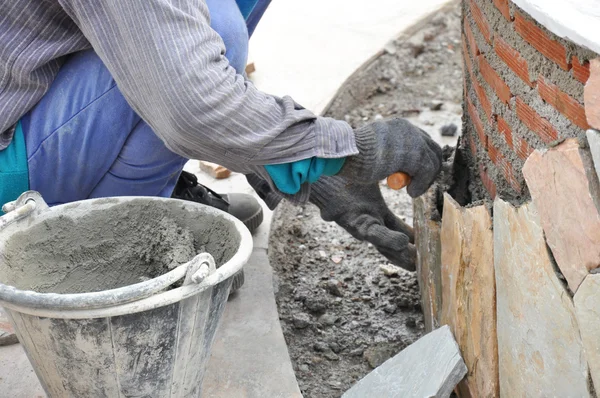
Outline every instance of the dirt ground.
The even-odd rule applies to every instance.
[[[301,391],[308,398],[339,397],[358,380],[423,335],[424,331],[416,275],[393,267],[369,244],[357,241],[335,224],[322,221],[316,208],[310,205],[299,207],[283,202],[276,211],[272,228],[269,256],[275,272],[276,297],[283,329]],[[441,127],[454,123],[460,132],[462,81],[460,45],[460,7],[455,5],[431,17],[417,26],[409,37],[404,37],[388,44],[385,52],[351,78],[327,111],[327,115],[347,120],[354,128],[377,119],[398,116],[407,118],[428,132],[442,144],[453,144],[457,137],[441,137]],[[412,224],[412,201],[405,191],[392,191],[382,183],[381,189],[390,208],[401,218]]]

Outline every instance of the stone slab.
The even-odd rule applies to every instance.
[[[223,316],[223,320],[214,343],[203,388],[203,396],[214,398],[251,397],[287,398],[302,397],[291,362],[279,320],[272,284],[273,276],[266,250],[256,249],[245,268],[245,285],[229,300]]]
[[[400,398],[449,397],[456,385],[466,374],[467,370],[460,353],[459,348],[448,326],[444,326],[426,335],[374,370],[356,383],[353,387],[343,394],[342,398],[363,398],[367,397],[388,398]]]
[[[424,315],[425,328],[428,333],[439,326],[441,303],[441,247],[440,234],[441,222],[432,220],[432,207],[434,191],[430,190],[424,195],[414,200],[414,219],[415,245],[417,249],[417,274],[419,283],[421,299],[421,303]]]
[[[582,340],[589,366],[592,379],[596,389],[600,388],[600,345],[598,339],[598,332],[600,329],[600,275],[596,274],[592,274],[587,276],[580,286],[577,293],[574,298],[575,309]]]
[[[561,271],[567,280],[571,290],[575,292],[589,271],[600,266],[600,215],[597,204],[599,188],[589,151],[581,149],[577,139],[569,139],[546,152],[534,151],[527,160],[523,168],[523,173],[540,218],[547,242]]]
[[[586,132],[588,143],[594,164],[595,172],[596,170],[596,174],[600,179],[600,131],[591,129]]]
[[[0,346],[12,345],[18,343],[18,338],[17,338],[13,327],[4,309],[0,306]]]
[[[532,203],[516,208],[497,198],[494,204],[494,260],[496,280],[500,394],[504,397],[588,397],[588,368],[576,320],[573,302],[555,272],[547,250],[539,217]]]
[[[584,88],[584,104],[587,121],[590,126],[596,129],[600,129],[600,58],[590,60],[590,76]]]
[[[497,338],[496,331],[496,308],[492,221],[489,212],[485,206],[463,208],[449,195],[445,193],[441,232],[442,294],[442,315],[441,322],[449,325],[457,341],[469,372],[465,380],[458,385],[461,397],[491,397],[499,395]]]

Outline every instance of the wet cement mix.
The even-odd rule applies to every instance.
[[[369,243],[357,241],[335,224],[322,221],[316,208],[310,204],[300,208],[283,202],[277,210],[273,222],[269,255],[275,274],[276,297],[283,329],[301,391],[306,398],[339,397],[360,378],[422,336],[424,332],[416,275],[390,265]],[[452,144],[456,138],[441,137],[453,132],[452,122],[460,132],[462,81],[460,43],[460,7],[452,5],[430,17],[413,30],[413,34],[386,45],[386,51],[361,72],[357,81],[349,81],[352,89],[340,91],[340,95],[329,109],[326,115],[345,119],[355,128],[377,119],[398,116],[407,118],[428,132],[442,144]],[[399,217],[412,224],[412,201],[405,191],[393,191],[382,184],[382,191],[388,205]],[[370,87],[360,87],[361,81]],[[356,97],[357,90],[361,92],[360,98]]]

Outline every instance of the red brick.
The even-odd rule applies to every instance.
[[[595,129],[600,129],[600,58],[598,58],[590,61],[590,77],[587,82],[584,89],[584,98],[585,110],[587,118],[587,122]]]
[[[542,141],[546,143],[550,143],[558,139],[558,134],[549,121],[541,117],[535,110],[530,107],[519,97],[517,97],[516,102],[517,117],[532,131],[539,136]]]
[[[464,19],[464,30],[466,37],[468,41],[470,53],[472,58],[474,58],[481,53],[480,52],[479,50],[472,31],[470,23],[466,17]]]
[[[467,95],[468,109],[469,114],[474,126],[477,133],[482,147],[487,148],[488,139],[485,133],[484,127],[478,112],[469,97]]]
[[[565,93],[557,86],[548,81],[541,75],[538,78],[538,92],[543,100],[551,105],[570,120],[570,121],[584,130],[590,128],[586,120],[585,109],[579,102]]]
[[[484,89],[475,78],[471,75],[471,81],[475,89],[476,94],[483,109],[490,123],[492,122],[492,107],[490,102]]]
[[[496,186],[492,179],[489,176],[486,171],[482,164],[479,165],[480,170],[480,174],[481,180],[483,184],[493,200],[496,196]]]
[[[523,58],[519,52],[514,49],[501,38],[497,36],[494,41],[494,48],[496,53],[518,77],[522,79],[525,83],[533,88],[533,84],[530,79],[529,74],[528,64],[525,58]]]
[[[497,130],[501,133],[503,134],[505,141],[510,148],[514,150],[513,143],[512,132],[510,127],[508,123],[500,116],[498,116],[497,119]]]
[[[469,138],[469,145],[471,152],[476,159],[477,156],[477,148],[473,135],[470,135]]]
[[[469,75],[471,75],[472,77],[473,71],[472,61],[467,49],[466,40],[467,40],[464,34],[462,37],[463,38],[462,42],[463,50],[463,57],[467,66],[468,71]],[[466,73],[465,76],[466,78]]]
[[[479,7],[474,0],[471,0],[470,3],[471,14],[480,31],[487,42],[491,45],[491,30],[488,22],[483,13]]]
[[[521,192],[521,185],[516,178],[515,173],[511,164],[503,155],[494,145],[490,140],[488,143],[488,152],[490,159],[495,166],[501,171],[504,177],[509,183],[516,192]]]
[[[510,8],[509,10],[508,0],[493,0],[495,5],[505,18],[509,21],[511,21]]]
[[[573,56],[571,60],[572,66],[572,73],[575,79],[585,84],[589,78],[590,74],[590,65],[589,61],[585,61],[582,65],[579,61],[578,57]]]
[[[523,138],[519,137],[514,137],[514,151],[516,152],[520,159],[525,160],[529,157],[529,156],[534,150]]]
[[[512,96],[510,89],[498,74],[489,64],[483,55],[479,55],[477,58],[480,72],[485,81],[487,82],[494,91],[500,100],[506,104],[508,104]]]
[[[550,38],[543,30],[527,19],[521,14],[519,12],[515,12],[515,29],[521,36],[525,40],[545,56],[559,65],[563,69],[568,71],[570,69],[570,65],[567,61],[566,48],[557,41]]]

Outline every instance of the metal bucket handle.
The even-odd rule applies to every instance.
[[[181,265],[169,272],[153,279],[124,287],[98,292],[71,294],[41,293],[22,290],[0,283],[0,305],[26,314],[53,318],[76,319],[99,318],[122,315],[144,311],[170,304],[192,296],[220,283],[237,273],[247,261],[252,251],[252,238],[249,232],[240,221],[221,211],[224,216],[236,224],[241,235],[240,246],[235,255],[217,270],[213,256],[208,253],[201,253],[188,262]],[[31,190],[21,195],[16,201],[7,203],[2,209],[8,213],[0,218],[0,230],[23,219],[49,211],[49,207],[39,193]],[[178,288],[166,291],[169,286],[185,277],[183,285]]]

